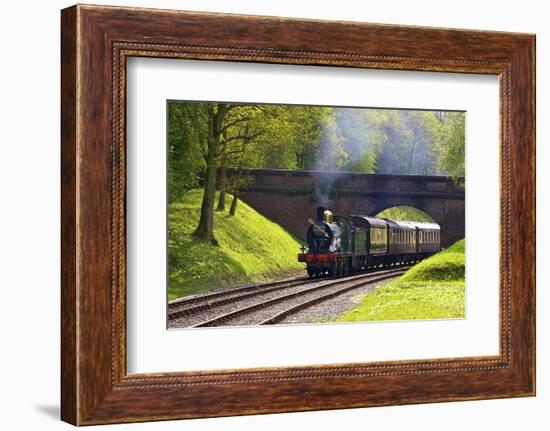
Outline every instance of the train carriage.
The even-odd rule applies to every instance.
[[[417,232],[417,253],[432,253],[436,252],[440,250],[440,225],[433,223],[425,223],[416,222],[412,223],[416,228]]]
[[[382,219],[387,223],[389,239],[388,247],[389,263],[396,263],[408,261],[410,256],[416,254],[416,229],[414,225],[409,222],[395,221],[386,219]]]
[[[355,240],[356,246],[353,251],[355,255],[353,258],[354,264],[354,268],[361,269],[383,264],[387,253],[388,241],[388,227],[386,222],[382,219],[365,216],[352,215],[350,218],[353,224],[356,239],[359,235],[360,241]]]

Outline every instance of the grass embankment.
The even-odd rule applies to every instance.
[[[181,202],[170,204],[169,209],[168,243],[169,279],[168,294],[170,300],[221,286],[254,281],[267,281],[287,275],[304,274],[304,266],[296,261],[300,246],[298,240],[280,226],[266,218],[240,200],[234,217],[230,216],[227,211],[214,213],[214,235],[218,242],[217,246],[209,242],[199,240],[191,235],[198,224],[202,195],[202,190],[192,190],[186,194]],[[232,196],[228,195],[226,203],[230,204]]]
[[[465,317],[465,243],[462,239],[450,247],[416,265],[398,279],[391,282],[366,295],[362,299],[361,305],[337,317],[334,321],[347,322],[397,320],[430,319],[461,318]]]
[[[405,206],[397,206],[385,210],[377,215],[376,217],[387,218],[391,220],[413,221],[434,223],[434,220],[428,215],[422,211],[417,209],[413,207]]]

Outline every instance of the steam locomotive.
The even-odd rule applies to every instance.
[[[440,239],[440,225],[433,223],[427,223],[398,221],[361,215],[335,216],[323,207],[318,207],[316,221],[308,219],[309,225],[306,231],[307,248],[303,246],[297,261],[306,263],[308,277],[337,276],[372,268],[390,266],[417,262],[441,250]]]

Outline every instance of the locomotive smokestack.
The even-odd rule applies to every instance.
[[[318,207],[317,208],[317,221],[318,223],[322,223],[324,221],[324,217],[325,207],[321,206],[320,206]]]

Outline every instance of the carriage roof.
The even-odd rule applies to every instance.
[[[418,222],[406,222],[409,223],[420,229],[425,230],[440,230],[440,226],[436,223]]]
[[[380,228],[386,228],[387,224],[385,220],[380,218],[370,217],[364,216],[350,215],[351,219],[356,226],[362,228],[367,229],[371,227]]]
[[[416,230],[416,226],[411,222],[405,221],[397,221],[386,219],[384,219],[388,225],[391,230],[405,230],[409,231]]]
[[[358,215],[351,215],[350,218],[357,227],[367,229],[371,227],[384,228],[388,227],[393,230],[399,229],[400,230],[414,230],[418,229],[425,230],[440,230],[440,226],[436,223],[419,222],[411,221],[397,221],[384,218],[373,217]]]

